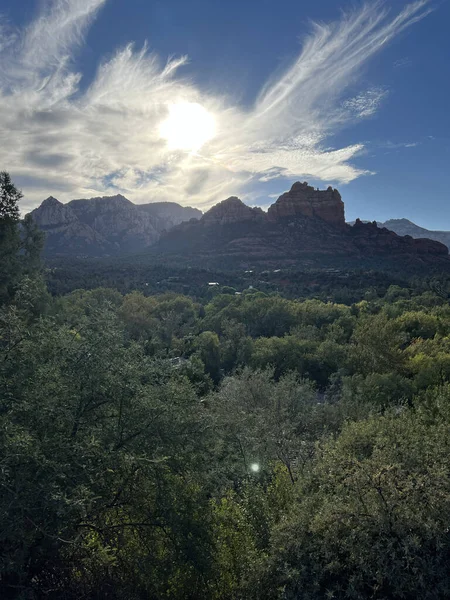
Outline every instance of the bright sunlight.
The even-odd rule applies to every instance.
[[[197,151],[208,141],[215,135],[216,126],[214,117],[201,105],[197,103],[185,102],[180,102],[169,106],[169,117],[160,125],[160,134],[162,138],[166,139],[170,148],[175,149],[191,151]]]

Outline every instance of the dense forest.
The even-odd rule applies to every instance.
[[[333,275],[323,275],[324,286],[306,286],[296,298],[292,285],[285,295],[280,285],[252,286],[241,275],[223,285],[208,287],[206,276],[181,294],[167,285],[125,290],[110,277],[106,288],[89,284],[69,292],[39,260],[42,238],[29,218],[20,223],[17,205],[20,195],[5,172],[0,181],[0,598],[9,599],[215,600],[440,599],[450,598],[450,471],[450,323],[449,288],[445,278],[392,284],[388,275],[365,286],[361,271],[332,288]],[[82,278],[89,281],[89,269],[83,268]]]

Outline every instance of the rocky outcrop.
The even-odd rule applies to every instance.
[[[414,254],[444,256],[448,255],[448,248],[442,243],[428,239],[415,239],[410,236],[399,236],[394,232],[386,228],[379,228],[376,222],[363,222],[359,219],[356,219],[355,224],[349,230],[349,235],[357,247],[367,254],[376,254],[394,252],[392,253]]]
[[[77,199],[65,204],[52,197],[48,198],[36,209],[31,214],[36,223],[46,234],[45,252],[52,255],[91,256],[104,256],[137,252],[155,243],[164,232],[194,215],[201,216],[201,211],[187,207],[183,207],[175,203],[160,203],[141,205],[135,205],[122,195],[108,197],[99,197],[88,199]]]
[[[338,191],[329,186],[327,190],[320,190],[308,185],[306,182],[295,182],[290,191],[283,194],[278,199],[268,210],[268,215],[269,219],[274,220],[297,217],[319,218],[329,224],[340,229],[345,229],[344,204]]]
[[[156,224],[150,215],[141,211],[139,206],[135,205],[122,195],[75,200],[68,203],[68,207],[75,213],[79,220],[93,228],[97,232],[111,242],[117,245],[121,252],[127,253],[134,252],[151,245],[159,239],[160,233],[156,228]]]
[[[100,249],[105,253],[112,253],[116,251],[116,247],[88,224],[81,222],[71,207],[60,202],[55,197],[49,197],[36,209],[31,213],[35,222],[46,234],[45,251],[49,254],[89,255],[96,254]]]
[[[263,212],[261,208],[252,208],[246,205],[237,197],[231,197],[214,206],[203,215],[201,222],[206,225],[223,225],[248,221],[264,220],[265,216],[264,210]]]
[[[43,227],[65,226],[69,224],[77,221],[77,215],[66,205],[65,205],[52,196],[50,196],[42,202],[39,212],[33,211],[34,218],[39,225]]]
[[[269,208],[267,213],[249,207],[236,197],[229,198],[210,209],[199,221],[188,222],[174,228],[157,243],[153,252],[166,258],[172,255],[177,261],[213,267],[231,268],[262,264],[276,268],[282,266],[317,266],[337,263],[358,265],[367,264],[367,259],[377,266],[379,261],[387,263],[393,260],[405,264],[441,264],[450,266],[447,248],[438,242],[399,236],[385,228],[379,228],[376,223],[363,223],[358,220],[352,228],[344,222],[344,205],[338,191],[331,188],[323,191],[316,190],[305,183],[296,183]]]

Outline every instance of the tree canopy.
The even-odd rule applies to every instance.
[[[448,522],[450,518],[450,313],[444,285],[417,281],[409,287],[394,286],[346,305],[329,299],[284,297],[278,293],[235,294],[229,289],[188,294],[166,289],[159,293],[113,289],[91,285],[63,294],[48,294],[39,257],[41,237],[31,220],[6,215],[0,218],[2,273],[0,303],[0,598],[25,600],[93,598],[119,600],[167,599],[218,600],[308,600],[369,598],[373,600],[445,600],[450,594]],[[10,190],[12,215],[19,196]]]

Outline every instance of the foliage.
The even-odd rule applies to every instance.
[[[21,192],[16,188],[11,179],[9,173],[2,171],[0,174],[0,220],[8,219],[14,221],[18,221],[19,217],[18,201],[23,197]]]
[[[0,306],[10,301],[16,292],[23,275],[34,276],[40,271],[40,254],[43,244],[43,234],[37,228],[28,214],[21,225],[19,222],[19,211],[18,202],[22,198],[22,194],[14,185],[8,173],[0,171],[0,262],[1,266],[0,275]]]
[[[450,516],[450,483],[448,463],[449,435],[448,389],[434,402],[435,415],[420,409],[403,412],[400,416],[388,415],[346,425],[338,439],[325,444],[300,482],[297,490],[298,498],[286,520],[274,532],[271,555],[265,566],[264,578],[269,573],[274,577],[273,588],[283,589],[283,598],[408,598],[446,598],[449,592],[450,580],[446,565],[449,557],[448,520]],[[447,406],[440,408],[440,402],[445,398]]]
[[[258,289],[252,273],[223,277],[221,289],[209,290],[206,281],[215,281],[207,271],[171,271],[159,266],[145,272],[145,290],[138,267],[108,272],[82,270],[65,284],[63,269],[46,275],[68,293],[50,296],[41,275],[39,251],[42,240],[29,218],[20,225],[14,214],[18,195],[8,187],[12,217],[0,217],[0,249],[2,264],[0,311],[0,598],[25,600],[134,599],[299,600],[370,598],[377,600],[445,599],[450,596],[449,562],[450,340],[449,288],[446,276],[416,278],[407,285],[370,273],[327,277],[312,273],[291,286],[285,295],[274,291],[288,275],[260,274]]]

